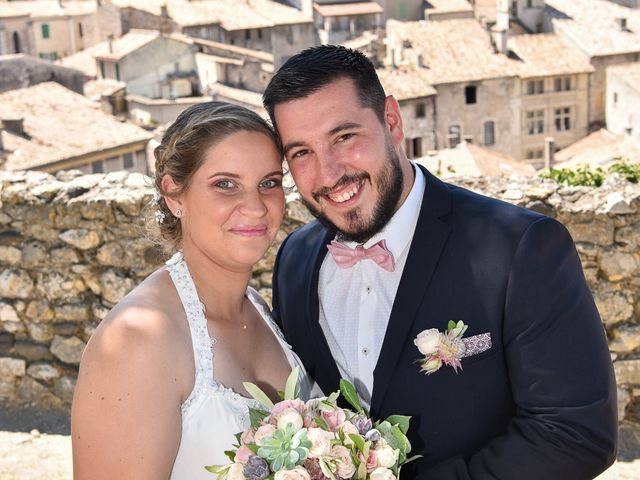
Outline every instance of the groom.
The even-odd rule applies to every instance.
[[[409,438],[415,453],[423,456],[403,469],[402,478],[439,479],[592,479],[615,460],[617,428],[615,382],[603,328],[569,234],[558,221],[445,183],[408,160],[403,150],[403,126],[398,103],[392,96],[386,97],[371,63],[361,53],[338,46],[326,45],[305,50],[288,60],[272,79],[264,94],[264,103],[279,134],[288,164],[305,204],[318,220],[289,235],[279,251],[273,277],[274,313],[287,338],[324,392],[336,391],[341,376],[352,380],[375,419],[401,413],[412,416]],[[461,369],[432,361],[430,375],[421,370],[425,342],[414,342],[420,333],[433,328],[444,332],[450,319],[469,325],[462,338],[466,347],[450,358],[461,362]]]

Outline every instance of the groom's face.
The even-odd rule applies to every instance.
[[[275,120],[291,173],[304,202],[313,214],[323,223],[338,230],[347,239],[359,242],[364,242],[384,227],[396,210],[403,192],[403,179],[398,156],[399,145],[402,141],[401,123],[394,125],[397,103],[393,102],[389,109],[385,109],[385,124],[381,123],[374,111],[361,105],[353,81],[344,77],[335,81],[309,96],[276,105],[274,111]]]

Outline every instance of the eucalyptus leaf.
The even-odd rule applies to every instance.
[[[291,372],[287,379],[285,388],[284,399],[287,400],[294,400],[296,393],[296,389],[299,373],[299,368],[297,365]]]
[[[223,452],[231,462],[235,462],[236,451],[232,450],[227,450]]]
[[[265,418],[269,416],[269,413],[259,409],[249,408],[249,415],[250,419],[251,427],[255,428],[259,428],[261,426],[262,422]]]
[[[364,412],[364,409],[360,403],[355,387],[346,379],[340,379],[340,390],[346,401],[359,413]]]
[[[365,446],[365,442],[363,438],[360,435],[356,434],[348,434],[349,438],[353,441],[359,451],[361,452],[364,450]]]
[[[454,320],[450,320],[448,323],[448,325],[447,330],[449,331],[455,328],[456,328],[457,323]]]
[[[326,431],[330,431],[330,429],[327,424],[325,420],[321,417],[319,416],[315,416],[314,419],[317,425],[322,429]]]
[[[243,385],[247,392],[256,400],[264,406],[269,410],[273,409],[274,405],[272,401],[268,397],[258,386],[250,382],[243,382]]]
[[[398,426],[402,432],[406,435],[408,430],[411,417],[402,415],[392,415],[386,419],[390,424]]]

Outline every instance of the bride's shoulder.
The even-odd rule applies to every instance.
[[[180,344],[189,340],[189,332],[179,298],[165,269],[161,268],[149,276],[118,303],[112,309],[102,321],[89,342],[88,351],[95,350],[97,355],[105,350],[116,353],[144,352],[148,354],[164,355],[168,352],[179,350]]]

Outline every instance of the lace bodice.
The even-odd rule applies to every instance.
[[[229,461],[224,454],[235,442],[235,434],[244,430],[250,426],[249,415],[249,407],[260,408],[258,401],[243,396],[214,380],[215,345],[216,340],[209,336],[206,317],[187,265],[181,253],[177,253],[166,263],[166,267],[176,288],[184,308],[191,333],[195,364],[195,380],[193,390],[181,406],[182,420],[182,435],[180,447],[173,468],[171,479],[213,479],[212,475],[204,470],[204,465],[225,464]],[[248,288],[247,296],[261,316],[278,339],[291,367],[300,366],[301,397],[308,398],[311,393],[312,385],[308,378],[300,361],[285,341],[281,331],[273,320],[265,303],[255,290]]]

